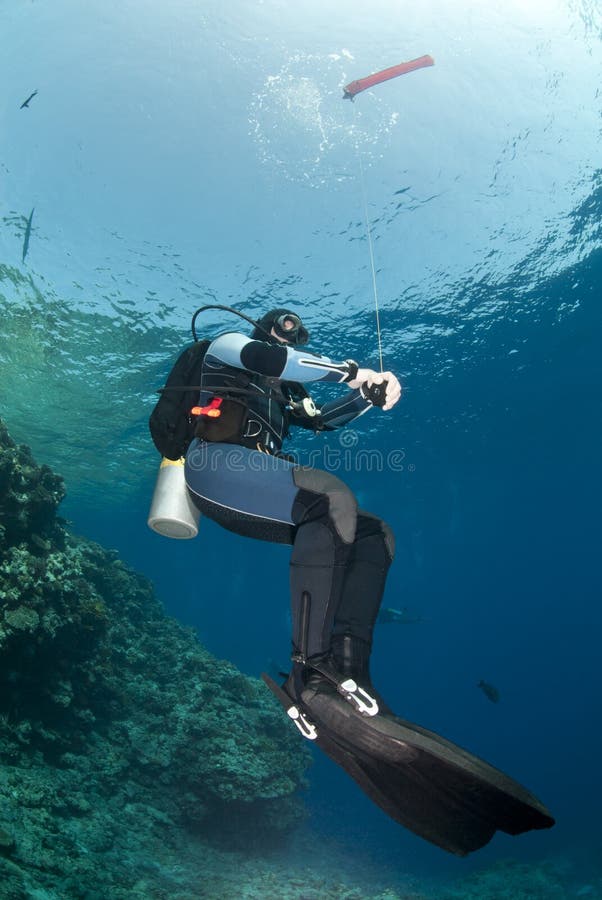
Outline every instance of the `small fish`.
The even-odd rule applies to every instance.
[[[35,208],[33,208],[28,219],[27,219],[24,237],[22,255],[22,262],[24,262],[28,251],[31,232],[32,220]]]
[[[477,687],[479,687],[490,701],[494,703],[498,703],[500,699],[500,694],[497,688],[491,684],[488,683],[483,680],[481,680],[477,683]]]
[[[405,608],[400,609],[388,608],[380,608],[377,619],[377,623],[382,624],[398,623],[403,624],[416,624],[423,620],[421,616],[412,614]]]
[[[32,99],[38,94],[38,90],[37,89],[31,94],[30,94],[28,98],[23,102],[19,108],[21,109],[25,108],[29,108],[29,104]]]

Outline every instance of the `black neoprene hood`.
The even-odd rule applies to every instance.
[[[253,339],[258,340],[267,341],[269,333],[279,318],[283,316],[289,316],[300,319],[297,313],[285,308],[276,308],[263,315],[257,322],[262,328],[255,328],[252,334]],[[288,342],[295,345],[302,345],[307,343],[309,339],[309,333],[305,327],[301,325],[296,335]],[[278,340],[272,337],[273,342]]]

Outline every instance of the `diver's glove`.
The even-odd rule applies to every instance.
[[[397,403],[401,396],[402,388],[396,376],[390,372],[377,372],[373,370],[359,368],[356,377],[349,385],[352,388],[359,388],[363,397],[374,405],[378,406],[387,411]],[[378,390],[373,389],[378,386]]]
[[[386,393],[388,382],[384,381],[380,383],[369,384],[367,381],[359,387],[360,392],[363,399],[368,401],[373,405],[381,408],[384,407],[386,400]]]

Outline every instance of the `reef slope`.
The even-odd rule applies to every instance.
[[[304,815],[298,793],[309,757],[260,681],[242,675],[233,665],[210,656],[192,633],[165,615],[149,581],[127,567],[116,554],[71,533],[56,511],[64,495],[63,480],[46,466],[37,466],[27,446],[15,444],[0,420],[0,881],[2,898],[27,897],[43,886],[51,897],[137,897],[136,883],[145,878],[144,896],[164,896],[151,886],[187,844],[230,850],[271,849]],[[177,896],[176,884],[165,895]]]

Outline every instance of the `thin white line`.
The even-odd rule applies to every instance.
[[[188,489],[199,498],[204,499],[213,504],[220,507],[246,515],[268,521],[272,521],[290,525],[294,527],[294,523],[289,520],[282,520],[273,516],[263,516],[257,513],[252,513],[248,511],[234,507],[229,506],[223,502],[219,502],[214,499],[205,496],[199,493],[187,485]]]
[[[372,282],[375,308],[379,359],[380,363],[380,372],[384,371],[381,336],[379,307],[373,248],[371,229],[369,221],[367,198],[362,157],[359,146],[359,142],[356,141],[356,147],[359,163],[361,185],[364,210],[365,225],[368,244],[372,278]],[[356,114],[354,106],[354,114]]]

